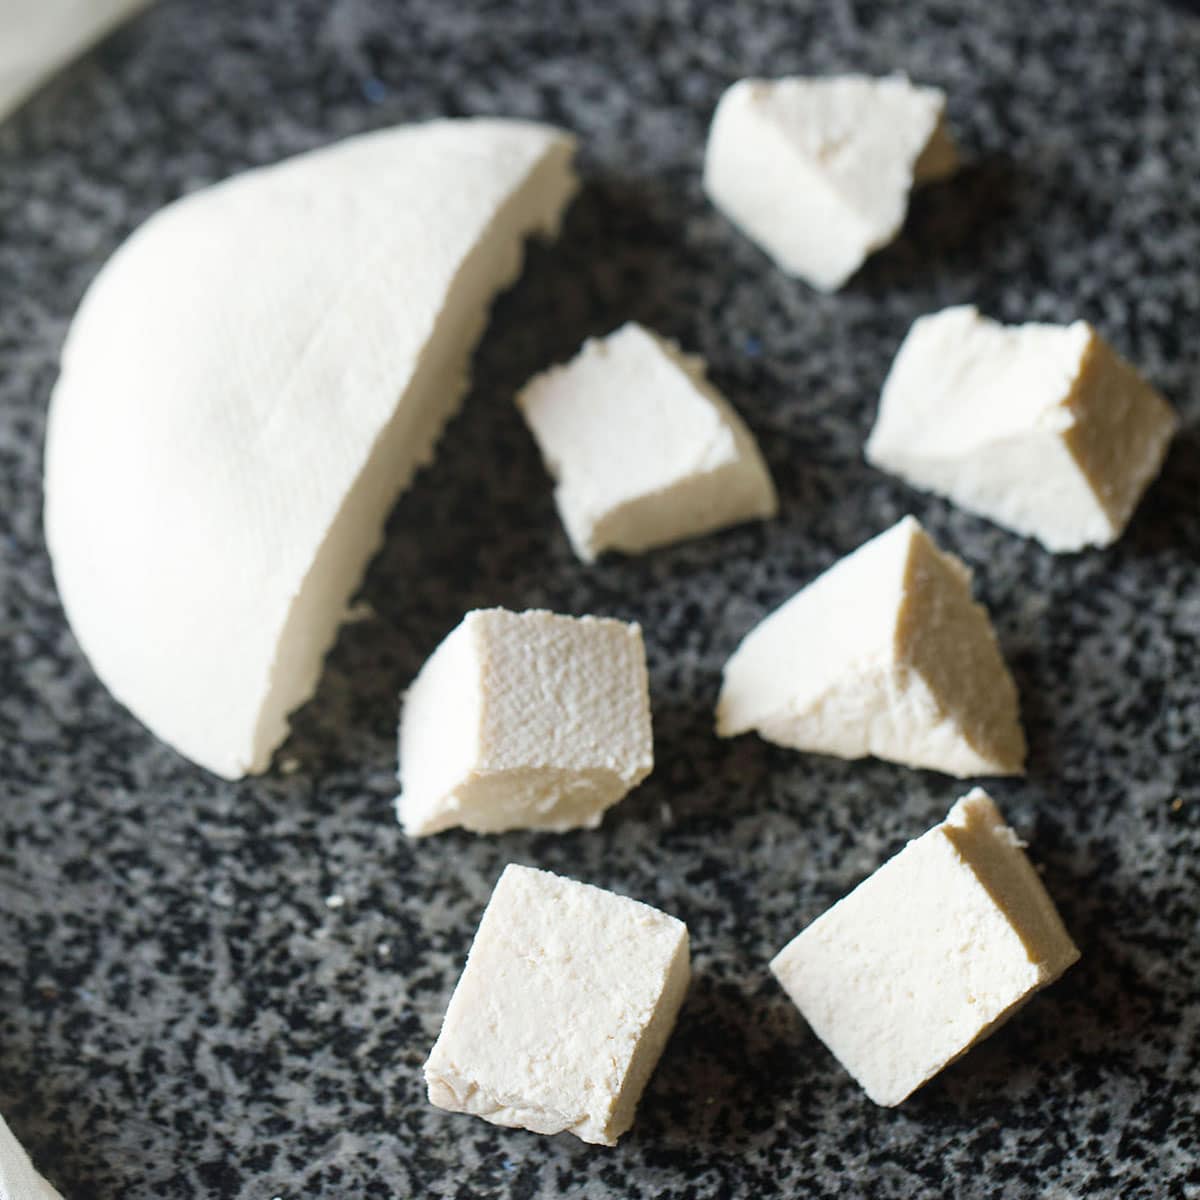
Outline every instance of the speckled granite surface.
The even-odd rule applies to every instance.
[[[1200,313],[1200,23],[1181,9],[1145,3],[944,2],[493,4],[166,0],[44,91],[0,135],[0,1111],[70,1200],[214,1197],[739,1196],[1181,1197],[1200,1195],[1200,651],[1200,413],[1195,332]],[[216,781],[155,742],[97,684],[63,623],[39,530],[43,413],[66,323],[85,285],[122,236],[164,200],[239,168],[390,121],[476,111],[544,117],[581,133],[586,184],[556,253],[535,249],[522,282],[500,302],[476,363],[477,383],[435,466],[399,506],[364,593],[377,615],[345,629],[317,698],[299,716],[284,770],[239,785]],[[723,659],[753,621],[834,559],[909,510],[973,565],[1019,683],[1032,750],[1029,779],[993,789],[1031,848],[1085,957],[1059,985],[898,1111],[875,1109],[814,1040],[764,969],[783,941],[944,811],[963,788],[944,777],[876,763],[842,763],[709,736],[710,712]],[[859,454],[891,354],[916,314],[965,299],[1004,319],[1089,317],[1179,405],[1188,424],[1125,539],[1111,551],[1059,558],[865,468]],[[492,882],[509,859],[543,866],[641,898],[688,920],[697,978],[634,1130],[616,1151],[503,1130],[427,1107],[418,1073]],[[405,842],[392,818],[396,693],[466,607],[493,603],[637,617],[648,631],[659,768],[595,833]],[[535,450],[509,399],[530,373],[632,315],[708,356],[715,377],[758,433],[782,491],[782,518],[630,561],[583,568],[570,557]],[[821,297],[779,274],[703,202],[697,178],[708,114],[722,87],[740,74],[900,68],[949,90],[952,122],[973,162],[959,178],[919,199],[904,235],[837,296]]]

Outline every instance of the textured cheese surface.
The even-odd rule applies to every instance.
[[[771,477],[751,433],[728,403],[708,384],[702,359],[682,354],[676,345],[631,322],[604,339],[589,340],[573,361],[536,376],[517,399],[557,485],[556,502],[573,547],[580,558],[590,562],[606,548],[634,553],[750,519],[775,515],[778,505]]]
[[[62,1200],[58,1192],[38,1174],[24,1149],[17,1140],[4,1120],[0,1116],[0,1200]]]
[[[427,661],[404,699],[399,736],[401,792],[396,813],[409,834],[419,837],[459,825],[482,833],[522,827],[559,831],[599,825],[603,813],[652,771],[653,751],[647,668],[641,630],[636,624],[593,617],[573,618],[540,611],[517,613],[496,609],[470,612]]]
[[[814,1031],[877,1104],[896,1105],[995,1028],[1037,990],[1059,977],[1079,956],[1035,870],[985,791],[976,789],[957,802],[944,822],[913,842],[798,935],[772,962],[772,970]]]
[[[1112,543],[1124,529],[1144,491],[1158,471],[1179,421],[1164,400],[1086,324],[1005,326],[985,318],[972,306],[958,306],[918,319],[901,346],[884,387],[878,418],[866,447],[868,461],[917,487],[942,494],[969,510],[1039,541],[1056,552]]]
[[[1016,689],[1002,657],[986,611],[972,599],[970,572],[960,560],[938,549],[913,517],[908,517],[840,561],[754,628],[727,662],[717,709],[717,733],[729,737],[753,730],[777,744],[848,758],[872,756],[960,776],[1021,773],[1025,755]]]
[[[441,1108],[478,1115],[491,1122],[547,1134],[568,1130],[587,1142],[610,1145],[632,1124],[635,1108],[672,1029],[690,978],[688,935],[683,923],[649,906],[600,889],[519,865],[507,866],[485,912],[425,1070],[430,1102]]]
[[[45,80],[134,13],[148,5],[152,0],[4,0],[0,5],[0,120],[16,109]]]
[[[903,75],[880,78],[848,76],[826,78],[742,79],[721,97],[710,129],[703,180],[711,200],[786,271],[825,291],[839,288],[871,253],[893,239],[904,222],[912,186],[952,174],[958,160],[944,122],[945,96],[938,89],[914,86]]]
[[[46,455],[46,531],[61,597],[77,638],[104,683],[157,735],[200,764],[229,778],[264,769],[287,731],[287,714],[310,695],[351,593],[378,544],[390,505],[424,460],[464,389],[468,353],[484,324],[491,295],[517,275],[524,234],[553,231],[571,190],[571,139],[550,127],[504,120],[441,121],[366,134],[192,194],[156,214],[118,250],[91,286],[71,327],[49,413]]]

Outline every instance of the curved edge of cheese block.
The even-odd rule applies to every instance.
[[[60,1195],[37,1171],[28,1154],[13,1133],[2,1116],[0,1116],[0,1195],[17,1200],[63,1200]]]
[[[45,484],[47,537],[61,598],[74,632],[102,682],[153,732],[192,760],[229,779],[264,770],[289,729],[288,715],[311,695],[349,599],[380,542],[387,512],[431,450],[466,389],[468,359],[495,293],[516,279],[529,233],[553,234],[576,185],[570,166],[575,140],[558,129],[519,121],[476,119],[438,121],[368,134],[227,181],[178,201],[154,216],[121,247],[93,283],[71,327],[48,419]]]
[[[50,78],[152,2],[148,0],[10,0],[0,8],[0,122],[19,109]]]

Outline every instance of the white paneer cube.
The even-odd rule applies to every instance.
[[[1141,496],[1160,468],[1179,419],[1159,394],[1084,321],[1066,327],[1033,323],[1009,328],[981,316],[974,306],[956,306],[916,320],[901,347],[884,386],[878,418],[865,450],[868,461],[919,488],[945,496],[966,509],[1041,542],[1048,550],[1062,552],[1110,544],[1121,534]]]
[[[945,96],[939,89],[915,86],[902,74],[879,79],[853,75],[827,78],[742,79],[723,94],[712,121],[704,167],[704,186],[713,203],[783,269],[823,291],[837,290],[860,266],[868,255],[894,239],[904,222],[913,185],[947,177],[957,169],[957,154],[945,124]]]
[[[396,813],[410,836],[422,836],[458,826],[482,833],[528,827],[556,831],[599,825],[603,813],[653,770],[653,751],[647,669],[640,626],[610,619],[562,616],[543,611],[515,612],[492,609],[470,612],[428,659],[404,698],[399,737],[401,791]]]
[[[28,1155],[4,1120],[0,1116],[0,1196],[5,1200],[62,1200],[60,1194],[37,1172]]]
[[[771,970],[822,1041],[878,1105],[895,1106],[993,1030],[1034,993],[1055,980],[1080,957],[1042,883],[1023,852],[1022,844],[984,791],[976,789],[955,804],[945,821],[914,841],[798,935],[771,963]]]
[[[682,354],[676,345],[631,322],[604,339],[589,340],[572,362],[539,374],[526,385],[517,401],[538,443],[550,474],[557,480],[556,503],[575,554],[588,563],[606,548],[635,553],[755,518],[772,517],[778,509],[774,485],[753,436],[729,404],[707,382],[703,360]]]
[[[482,919],[463,972],[424,1070],[430,1102],[440,1108],[477,1115],[495,1124],[551,1135],[565,1130],[590,1143],[612,1145],[631,1126],[638,1101],[670,1035],[689,982],[690,960],[686,925],[649,906],[595,887],[522,866],[509,865],[502,874]]]
[[[875,757],[959,776],[1020,774],[1027,748],[1019,719],[1017,690],[1004,662],[985,609],[973,601],[970,570],[957,558],[939,550],[914,518],[907,517],[830,568],[751,631],[727,663],[717,710],[717,735],[733,736],[752,730],[780,745],[846,758]]]

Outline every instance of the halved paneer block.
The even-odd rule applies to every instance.
[[[640,627],[617,620],[492,609],[470,612],[427,661],[404,699],[399,738],[401,792],[396,813],[410,835],[421,836],[458,826],[483,833],[526,827],[557,831],[598,825],[604,812],[653,770],[653,752],[647,669]]]
[[[568,1131],[589,1143],[612,1145],[632,1124],[636,1106],[671,1032],[688,986],[690,965],[687,929],[682,922],[649,906],[588,885],[518,865],[507,866],[483,916],[462,975],[449,1004],[441,1031],[424,1068],[430,1102],[440,1108],[477,1115],[493,1123],[548,1134]]]
[[[752,519],[773,516],[778,506],[770,474],[749,429],[707,380],[702,359],[682,354],[676,345],[631,322],[606,338],[588,341],[573,361],[534,377],[517,399],[557,485],[556,501],[569,538],[579,558],[590,562],[606,548],[635,553]]]
[[[1027,746],[1019,721],[1017,689],[1004,663],[986,611],[972,599],[970,571],[959,559],[938,549],[914,518],[908,517],[841,560],[752,630],[727,663],[717,710],[717,734],[730,737],[751,730],[780,745],[847,758],[871,756],[959,776],[1020,774]]]
[[[905,220],[912,186],[945,177],[957,169],[957,155],[944,121],[945,97],[939,89],[914,86],[902,75],[877,79],[854,75],[826,78],[740,79],[720,99],[711,127],[704,168],[704,186],[712,201],[783,269],[822,290],[837,290],[859,267],[867,256],[893,239]]]
[[[1041,988],[1057,979],[1080,956],[1024,850],[986,793],[977,788],[955,804],[945,821],[914,841],[798,935],[771,963],[771,969],[818,1036],[877,1104],[895,1106],[993,1030]]]
[[[1158,473],[1179,420],[1161,396],[1085,322],[1064,326],[1032,323],[1009,328],[981,316],[973,306],[958,306],[918,319],[903,342],[885,384],[877,421],[866,447],[867,460],[919,488],[946,496],[964,508],[1037,540],[1054,552],[1109,545],[1121,534],[1147,486]]]
[[[368,133],[191,193],[154,215],[112,256],[90,287],[69,330],[48,415],[45,457],[45,527],[59,594],[75,635],[102,682],[158,736],[194,761],[227,778],[264,770],[288,730],[289,716],[316,688],[320,668],[398,494],[426,461],[466,387],[470,349],[483,329],[493,294],[517,277],[526,234],[553,233],[576,184],[570,166],[574,140],[557,129],[520,120],[444,120]]]

